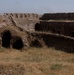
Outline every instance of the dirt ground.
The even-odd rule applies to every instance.
[[[6,49],[2,47],[0,47],[0,75],[74,75],[74,54],[70,53],[63,52],[60,50],[55,50],[55,48],[30,48],[23,51],[12,49]]]

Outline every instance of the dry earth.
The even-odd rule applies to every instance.
[[[26,51],[22,51],[11,49],[6,49],[2,47],[0,47],[0,75],[74,75],[74,54],[70,53],[66,53],[59,50],[60,51],[58,51],[53,48],[31,48],[24,50]]]

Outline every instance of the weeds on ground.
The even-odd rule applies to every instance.
[[[6,49],[0,46],[0,52],[4,52],[5,50]]]
[[[52,64],[50,68],[52,70],[59,70],[63,68],[63,65],[61,64]]]

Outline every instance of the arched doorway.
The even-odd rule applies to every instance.
[[[11,34],[9,30],[5,30],[2,35],[2,46],[7,48],[10,47]]]
[[[40,31],[41,29],[39,23],[36,23],[35,26],[35,31]]]
[[[18,37],[14,38],[14,40],[12,46],[14,49],[22,49],[24,45],[22,39],[19,37]]]

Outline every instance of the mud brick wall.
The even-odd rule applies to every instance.
[[[74,40],[69,39],[61,37],[52,36],[48,35],[44,36],[43,35],[43,39],[45,43],[48,47],[53,47],[57,50],[61,50],[67,52],[74,52]]]
[[[74,20],[74,13],[47,13],[43,15],[40,19],[43,20]]]
[[[35,30],[38,31],[48,32],[61,34],[69,36],[73,36],[74,38],[74,22],[42,22],[44,21],[40,22],[40,24],[36,24],[35,26]]]
[[[36,46],[36,47],[42,47],[42,46],[46,46],[46,47],[54,47],[56,50],[61,50],[61,51],[69,52],[69,53],[74,53],[74,40],[73,39],[69,39],[69,38],[61,37],[61,36],[50,35],[50,34],[41,34],[39,33],[39,34],[38,33],[35,34],[35,33],[32,33],[31,36],[36,39],[34,42],[34,39],[31,40],[32,42],[31,44],[32,44],[32,47],[34,45],[34,47]],[[42,41],[39,41],[39,39],[42,39]],[[32,43],[34,43],[33,45]],[[34,34],[34,35],[33,35]],[[39,36],[40,36],[40,37]],[[36,45],[35,45],[36,44]]]
[[[36,31],[41,31],[50,32],[48,31],[55,32],[60,31],[62,34],[65,23],[61,22],[42,22],[44,21],[40,22],[39,26],[37,23],[35,26]]]
[[[41,17],[37,14],[33,13],[5,13],[4,16],[8,21],[7,23],[11,22],[10,18],[8,17],[12,16],[12,17],[17,24],[17,26],[19,26],[23,28],[23,30],[30,31],[34,31],[35,25],[38,21],[39,23],[39,17]]]

